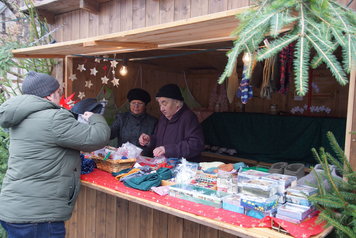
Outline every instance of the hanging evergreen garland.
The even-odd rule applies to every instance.
[[[296,91],[298,95],[303,96],[308,92],[308,83],[309,67],[316,68],[324,62],[338,82],[342,85],[346,85],[348,80],[346,75],[356,66],[356,16],[355,12],[342,6],[335,1],[331,0],[256,0],[256,7],[248,10],[238,15],[239,25],[232,34],[232,35],[238,38],[234,41],[234,47],[227,53],[228,61],[224,71],[219,80],[219,84],[223,83],[225,79],[231,75],[238,56],[243,52],[251,55],[256,53],[258,62],[275,55],[291,43],[296,42],[294,54],[294,67]],[[340,46],[342,50],[342,64],[333,53]],[[260,49],[261,44],[265,39],[267,34],[271,42],[264,48]],[[315,55],[310,61],[312,50],[316,51]],[[251,69],[252,59],[249,63]],[[283,33],[283,29],[289,30]]]

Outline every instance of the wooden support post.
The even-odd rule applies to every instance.
[[[80,0],[80,8],[81,8],[94,14],[98,14],[100,10],[100,6],[97,0]]]
[[[353,69],[350,74],[349,89],[348,103],[347,114],[346,128],[345,143],[345,154],[346,156],[349,160],[354,171],[356,170],[356,93],[355,95],[356,87],[356,69]]]
[[[65,97],[68,97],[68,95],[72,94],[72,82],[69,78],[73,73],[73,58],[69,56],[68,55],[65,59],[64,65],[65,73],[64,77],[65,81]]]

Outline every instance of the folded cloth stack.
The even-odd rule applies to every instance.
[[[172,173],[170,169],[166,168],[160,168],[155,172],[157,173],[153,173],[146,175],[125,180],[123,184],[129,187],[145,191],[147,191],[151,189],[151,187],[155,187],[160,185],[162,180],[167,180],[172,178]]]

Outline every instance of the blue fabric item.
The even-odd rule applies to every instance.
[[[81,174],[87,174],[92,172],[96,166],[95,162],[93,160],[89,159],[85,159],[83,154],[80,154],[81,160]]]
[[[155,186],[155,187],[160,185],[162,180],[167,180],[171,178],[172,178],[172,173],[170,169],[166,168],[160,168],[155,172],[157,173],[153,173],[139,177],[132,178],[124,181],[124,185],[128,186],[129,187],[145,191],[152,189],[150,188]]]
[[[174,168],[177,164],[181,163],[181,159],[179,158],[168,158],[167,157],[166,162],[169,166],[173,166]]]
[[[217,167],[212,167],[210,168],[209,168],[205,170],[203,170],[204,173],[213,174],[217,173],[213,171],[219,168]]]
[[[237,172],[240,168],[244,168],[247,167],[245,163],[243,162],[239,162],[237,163],[236,163],[233,165],[235,170],[237,170]]]
[[[64,238],[66,233],[65,230],[64,222],[56,222],[34,223],[10,223],[2,221],[0,221],[1,224],[8,234],[8,238]]]
[[[259,219],[261,219],[265,217],[265,216],[262,212],[251,209],[251,210],[248,211],[246,215],[249,216]]]

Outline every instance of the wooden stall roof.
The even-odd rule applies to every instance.
[[[21,58],[62,58],[69,55],[101,55],[111,53],[120,53],[144,50],[166,49],[169,48],[208,43],[227,41],[235,39],[230,35],[239,23],[235,16],[248,8],[240,8],[193,18],[152,26],[88,38],[77,40],[61,42],[53,44],[25,48],[13,50],[14,57]]]

